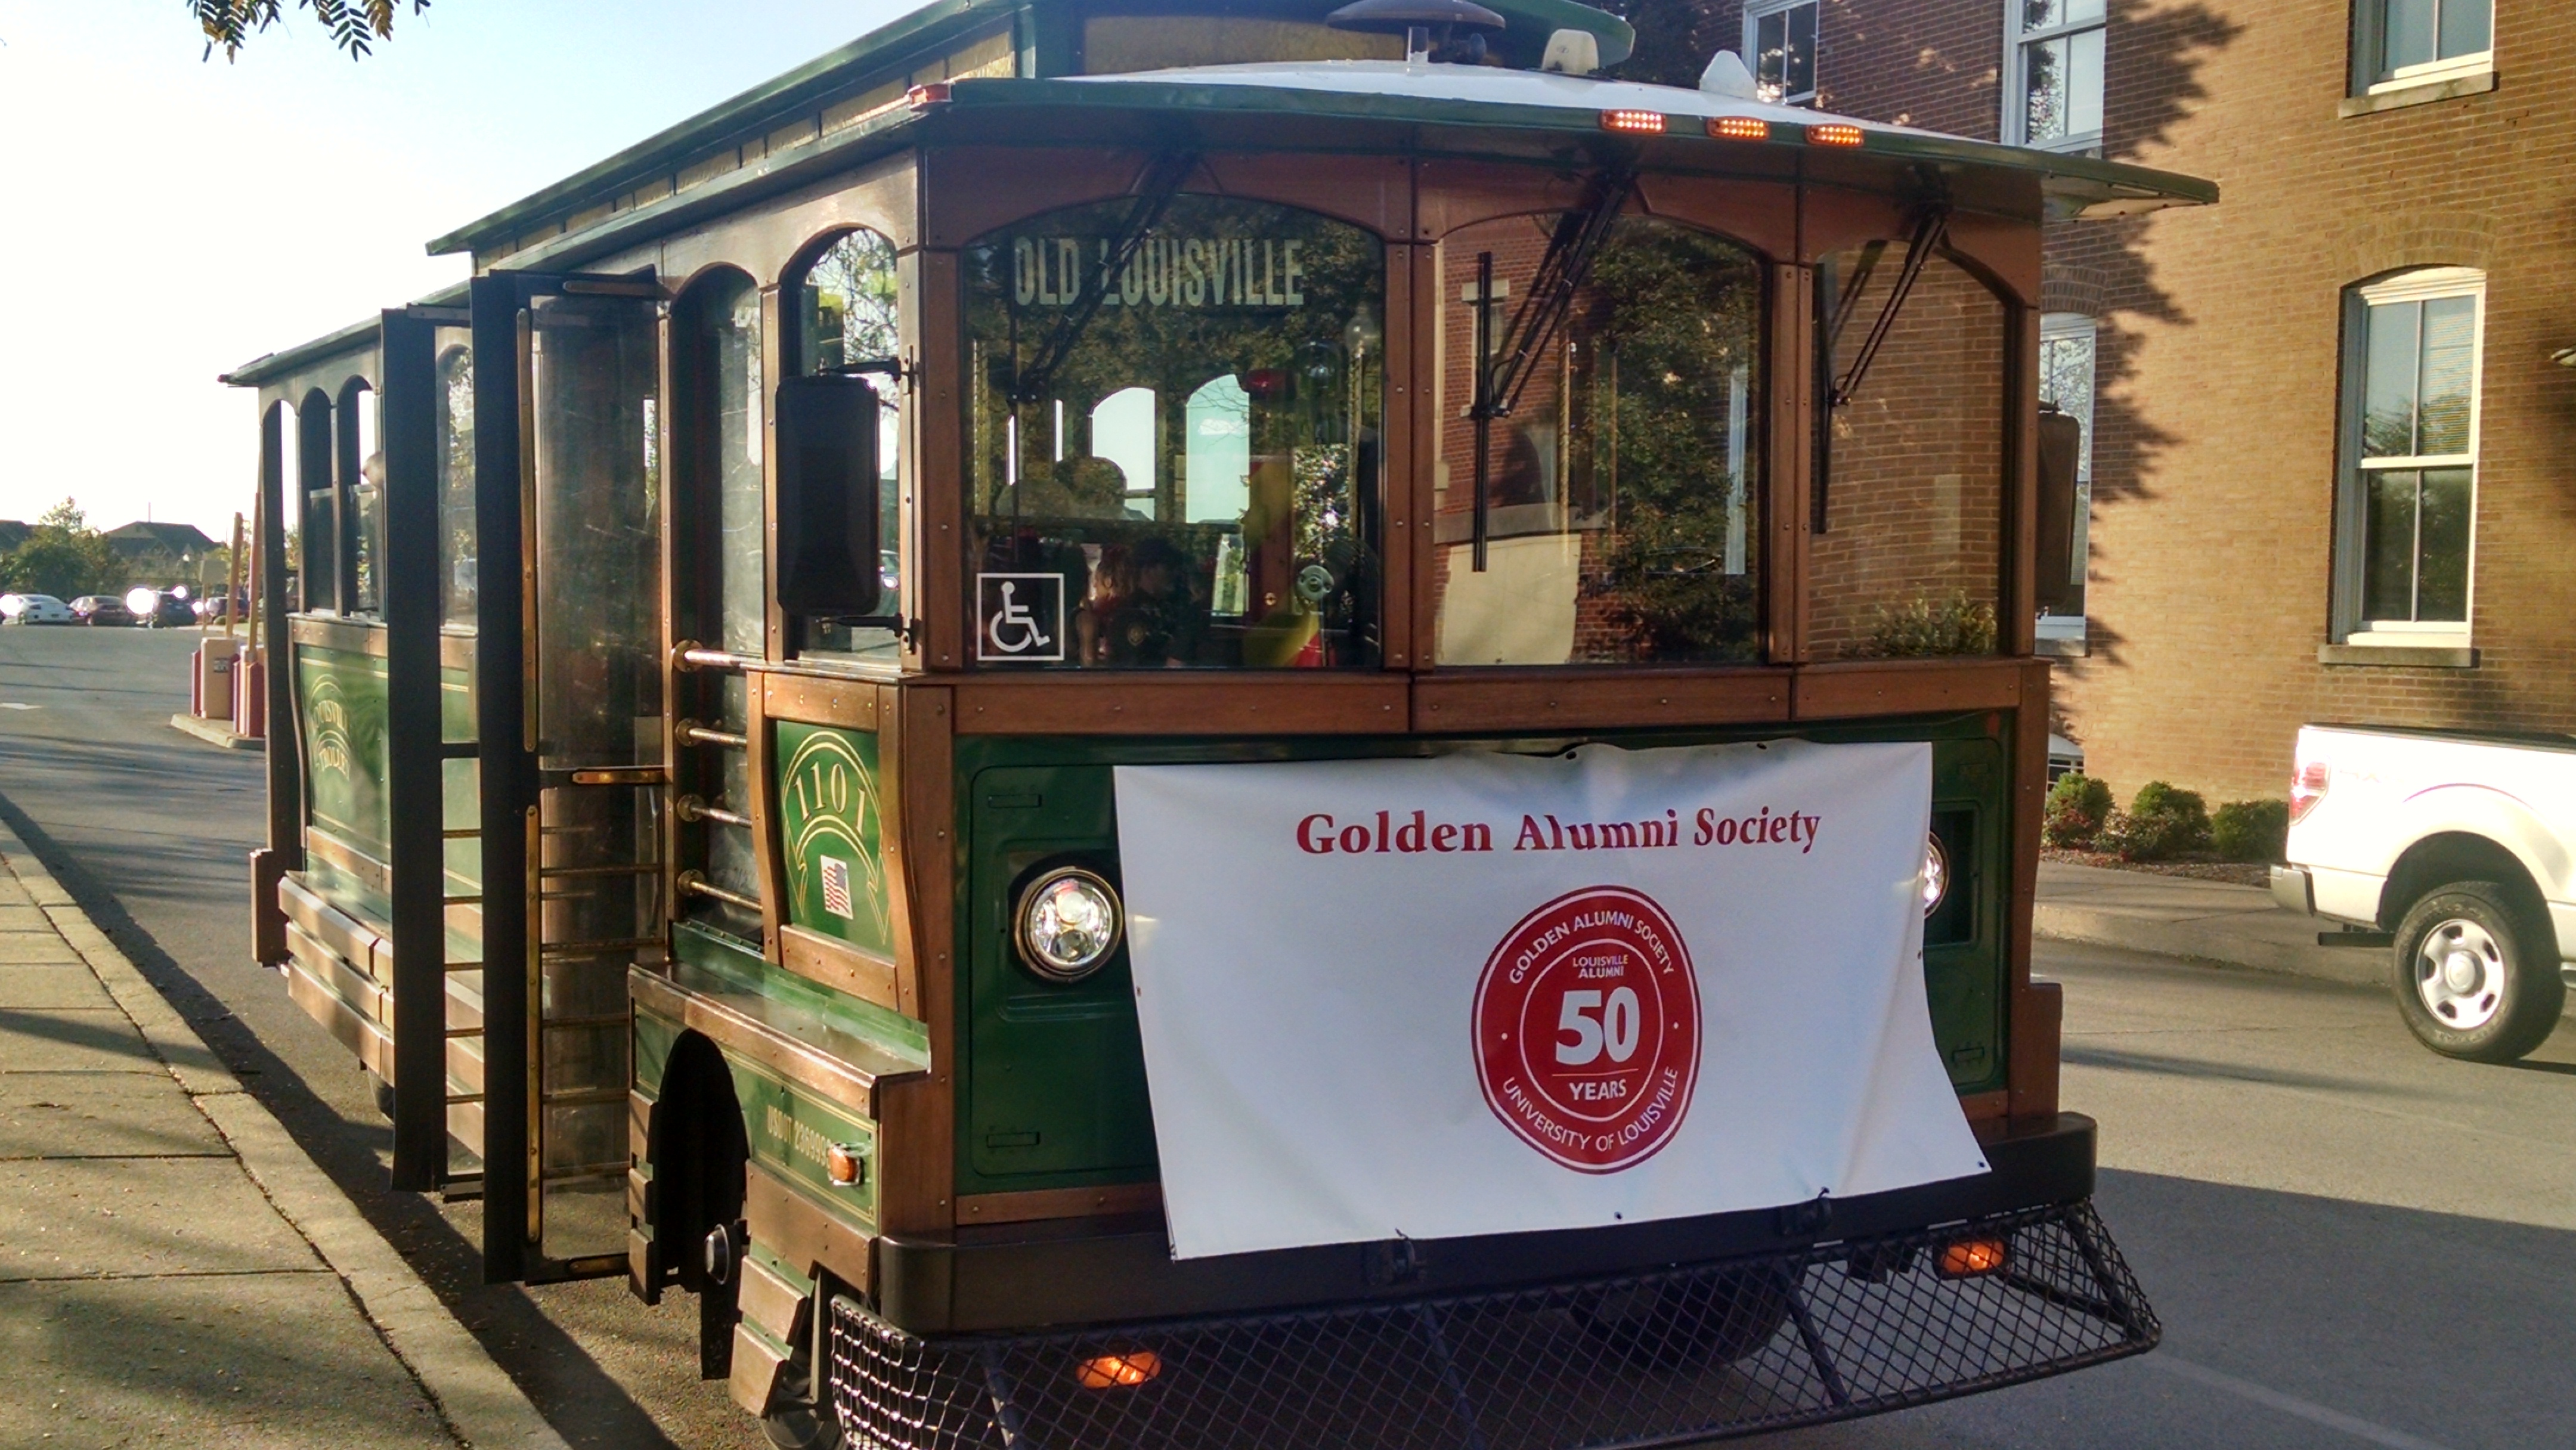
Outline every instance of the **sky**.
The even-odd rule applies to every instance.
[[[194,523],[219,539],[251,504],[257,462],[253,394],[216,383],[219,373],[462,280],[467,259],[427,257],[424,243],[915,8],[912,0],[438,0],[425,15],[402,14],[393,39],[353,64],[301,10],[254,40],[234,63],[208,58],[183,0],[0,0],[0,332],[0,519],[31,519],[70,496],[99,529],[143,518]]]

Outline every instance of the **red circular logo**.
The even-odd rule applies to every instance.
[[[1636,890],[1598,885],[1561,896],[1527,915],[1497,944],[1480,978],[1474,1012],[1479,1074],[1485,1098],[1495,1115],[1538,1151],[1565,1167],[1592,1173],[1616,1172],[1649,1157],[1667,1143],[1689,1107],[1699,1062],[1700,1020],[1695,974],[1680,933],[1660,905]]]

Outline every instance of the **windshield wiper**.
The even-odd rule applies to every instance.
[[[1832,367],[1840,338],[1856,312],[1869,281],[1889,244],[1876,240],[1864,247],[1846,295],[1836,299],[1830,270],[1821,271],[1816,310],[1825,322],[1816,345],[1819,405],[1816,410],[1811,497],[1811,534],[1827,533],[1832,426],[1834,412],[1857,397],[1871,367],[1932,255],[1946,240],[1949,208],[1935,201],[1922,207],[1907,243],[1907,251],[1887,299],[1848,368],[1838,380]]]
[[[1536,367],[1563,327],[1577,293],[1584,286],[1615,221],[1637,186],[1633,166],[1601,171],[1585,204],[1562,215],[1526,294],[1497,346],[1492,329],[1493,253],[1478,254],[1474,390],[1469,412],[1474,425],[1471,557],[1473,572],[1486,571],[1488,547],[1488,495],[1492,419],[1511,414]]]
[[[1055,373],[1067,360],[1115,283],[1199,161],[1195,153],[1170,153],[1157,158],[1145,172],[1136,195],[1105,251],[1100,284],[1085,290],[1079,303],[1058,317],[1054,328],[1032,361],[1019,370],[1009,400],[1014,406],[1042,401]]]

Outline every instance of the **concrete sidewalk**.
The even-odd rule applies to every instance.
[[[564,1442],[392,1249],[8,830],[0,831],[0,1259],[0,1445],[94,1447],[165,1441],[190,1445],[457,1447],[560,1450]]]
[[[2389,950],[2318,946],[2316,935],[2334,924],[2280,908],[2266,889],[2148,873],[2044,861],[2040,865],[2033,929],[2038,937],[2105,945],[2376,987],[2387,980]]]

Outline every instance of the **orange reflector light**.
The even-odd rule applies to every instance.
[[[1095,1390],[1139,1386],[1157,1377],[1162,1367],[1159,1355],[1151,1350],[1137,1350],[1119,1354],[1105,1355],[1085,1360],[1078,1366],[1077,1377],[1081,1387]]]
[[[1937,1264],[1937,1272],[1944,1278],[1974,1277],[1994,1273],[2004,1268],[2007,1261],[2006,1243],[2000,1239],[1979,1238],[1959,1241],[1943,1246]]]
[[[825,1164],[829,1181],[838,1186],[857,1186],[865,1181],[865,1160],[858,1145],[832,1144],[826,1149]]]
[[[1766,121],[1754,117],[1730,116],[1713,118],[1707,121],[1707,132],[1713,138],[1745,141],[1764,141],[1769,139],[1770,127]]]
[[[1837,123],[1810,125],[1807,129],[1807,139],[1810,144],[1830,146],[1855,147],[1863,144],[1863,132],[1859,126]]]
[[[1599,121],[1602,129],[1619,132],[1645,134],[1661,134],[1668,128],[1665,114],[1646,110],[1624,109],[1613,109],[1600,112]]]
[[[906,103],[915,109],[949,101],[951,97],[951,84],[943,81],[922,84],[910,88],[906,96]]]

